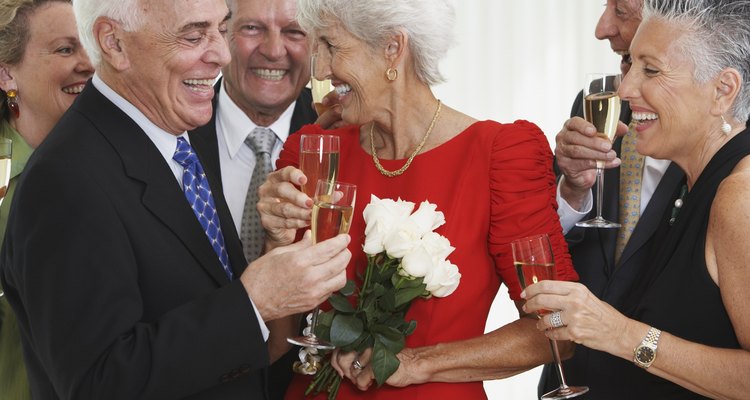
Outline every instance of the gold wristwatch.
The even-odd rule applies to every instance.
[[[651,327],[646,336],[638,346],[634,350],[634,362],[636,365],[645,369],[649,368],[656,358],[657,346],[661,331],[655,327]]]

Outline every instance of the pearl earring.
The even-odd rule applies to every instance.
[[[732,129],[732,127],[725,119],[723,115],[721,115],[721,120],[722,118],[723,123],[721,127],[721,131],[726,135],[730,133]]]

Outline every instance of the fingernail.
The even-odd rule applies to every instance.
[[[527,291],[523,290],[520,295],[520,297],[525,299],[526,297],[526,292]]]

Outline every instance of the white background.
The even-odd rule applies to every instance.
[[[545,133],[553,147],[554,137],[568,116],[573,99],[582,86],[583,76],[586,72],[619,71],[619,57],[610,50],[608,42],[595,40],[594,35],[595,25],[604,8],[605,0],[453,0],[456,11],[456,44],[441,65],[448,82],[434,88],[435,94],[447,104],[475,118],[509,122],[519,119],[526,119],[536,123]],[[490,399],[535,399],[540,367],[511,378],[486,382],[485,386]],[[517,313],[503,286],[490,313],[487,330],[493,330],[517,318]]]

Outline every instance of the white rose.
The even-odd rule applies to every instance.
[[[410,224],[414,225],[416,230],[419,234],[421,236],[433,231],[438,227],[445,223],[444,213],[436,211],[437,206],[426,201],[421,203],[419,209],[409,216]]]
[[[424,283],[426,284],[426,290],[430,292],[436,297],[445,297],[453,293],[456,289],[460,281],[461,275],[458,270],[458,267],[446,260],[441,260],[431,269],[430,269],[424,279]]]
[[[404,221],[389,233],[383,240],[384,249],[391,258],[402,258],[421,245],[421,237],[415,229],[415,226]]]
[[[421,242],[421,246],[433,257],[440,260],[445,259],[456,249],[450,245],[450,241],[445,237],[434,232],[429,232],[423,236]]]
[[[366,235],[364,249],[365,253],[373,255],[384,251],[383,243],[392,232],[407,219],[414,207],[414,203],[399,200],[395,201],[391,199],[379,199],[376,195],[371,195],[371,201],[363,211],[363,217],[366,223],[365,234]]]
[[[398,273],[403,276],[419,278],[426,276],[430,270],[434,268],[434,260],[426,250],[422,247],[418,247],[409,253],[405,255],[401,261],[401,268]]]

